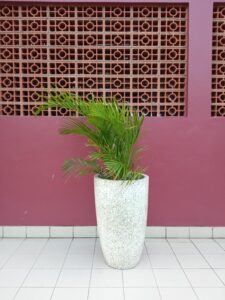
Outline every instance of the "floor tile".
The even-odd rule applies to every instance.
[[[104,255],[103,254],[102,249],[100,244],[101,243],[97,241],[94,248],[94,253],[95,255],[100,254]]]
[[[211,266],[213,268],[225,268],[225,255],[221,254],[216,254],[218,255],[204,255],[204,256],[207,261]]]
[[[181,300],[179,299],[186,300],[196,300],[198,299],[195,293],[192,288],[160,288],[160,295],[161,293],[162,300]]]
[[[65,262],[63,266],[63,268],[85,268],[90,269],[92,266],[93,257],[92,254],[72,254],[67,256]]]
[[[96,269],[101,268],[106,269],[109,268],[107,269],[111,268],[106,264],[104,257],[102,253],[95,253],[93,260],[93,266],[94,270],[96,267]]]
[[[149,257],[147,254],[142,254],[142,255],[139,262],[138,263],[135,267],[135,269],[150,269],[152,268],[151,265]]]
[[[29,269],[3,269],[1,270],[0,271],[0,287],[17,287],[21,286],[22,283],[27,275],[29,271]]]
[[[89,292],[89,295],[88,300],[124,300],[123,293],[123,289],[121,288],[91,288]]]
[[[207,264],[206,260],[199,254],[190,255],[178,254],[177,257],[180,263],[183,268],[210,268],[209,264]]]
[[[0,288],[0,299],[3,300],[13,300],[14,297],[18,289],[16,288]]]
[[[72,240],[73,239],[61,238],[55,238],[53,239],[49,239],[44,248],[42,252],[42,255],[66,255],[67,252],[71,244]]]
[[[167,243],[167,239],[163,238],[145,238],[145,240],[146,244],[151,243]]]
[[[193,287],[222,287],[223,285],[214,272],[210,269],[186,269],[184,270],[190,282]]]
[[[219,254],[225,254],[224,249],[221,248],[216,242],[212,240],[208,240],[208,242],[197,242],[193,241],[195,245],[199,250],[202,254],[214,254],[212,255]]]
[[[196,288],[194,289],[199,299],[200,300],[224,300],[225,298],[225,288]]]
[[[154,268],[162,268],[179,269],[180,267],[180,266],[175,256],[176,255],[170,254],[172,255],[151,255],[150,253],[149,258],[150,256],[150,261],[153,269]]]
[[[21,288],[15,298],[15,300],[50,300],[52,295],[53,289],[49,288]]]
[[[150,243],[146,243],[146,247],[149,254],[173,254],[173,252],[170,246],[167,242],[155,243],[157,242],[153,243],[149,242]]]
[[[23,287],[54,287],[56,283],[58,277],[60,273],[60,269],[34,269],[32,270],[31,270],[23,285]]]
[[[190,241],[194,243],[213,243],[216,241],[214,239],[204,238],[191,238]]]
[[[53,295],[51,299],[52,300],[87,300],[88,290],[88,288],[56,288],[54,291]]]
[[[183,243],[179,242],[170,242],[170,244],[172,248],[176,255],[179,254],[199,254],[199,252],[196,248],[191,242],[187,243],[188,242]]]
[[[154,273],[156,277],[157,283],[159,287],[189,287],[190,285],[183,271],[182,270],[178,270],[160,269],[154,269]]]
[[[214,269],[214,270],[222,281],[223,281],[223,282],[225,286],[225,269]]]
[[[92,286],[90,287],[122,287],[122,272],[121,270],[111,269],[93,269],[92,272],[91,281],[90,285]]]
[[[95,245],[95,238],[81,238],[79,239],[75,239],[73,240],[69,249],[69,255],[72,254],[93,254]]]
[[[168,238],[166,239],[169,243],[173,242],[178,243],[176,242],[185,243],[190,243],[190,239],[186,238]]]
[[[19,247],[24,241],[24,239],[22,238],[4,238],[1,243],[0,246],[0,253],[3,254],[12,255]]]
[[[91,270],[81,269],[63,269],[61,273],[56,286],[59,287],[88,287],[89,285],[90,280]]]
[[[54,269],[61,268],[65,259],[65,255],[63,254],[55,254],[49,255],[50,254],[46,255],[40,255],[34,265],[34,268],[52,268]]]
[[[10,258],[11,254],[4,253],[0,253],[0,268],[2,268],[7,262]]]
[[[99,238],[96,239],[95,248],[95,253],[102,253],[102,250],[100,240]]]
[[[18,255],[13,255],[7,262],[4,266],[4,268],[19,268],[26,269],[31,268],[34,264],[35,260],[37,259],[37,255],[35,254],[20,254]]]
[[[125,292],[125,300],[159,300],[158,284],[162,298],[161,300],[179,299],[186,300],[197,300],[196,296],[190,285],[190,281],[200,300],[225,300],[225,250],[221,247],[225,244],[225,240],[195,239],[191,240],[185,239],[146,239],[144,250],[140,262],[134,269],[122,271],[110,268],[104,261],[99,239],[92,238],[60,239],[7,239],[3,238],[0,242],[0,269],[0,294],[0,300],[41,300],[75,300],[87,300],[89,283],[91,287],[88,300],[114,299],[123,300]],[[52,297],[53,287],[57,286]],[[18,292],[18,287],[23,286]],[[94,269],[91,271],[92,263]],[[123,281],[125,287],[123,292]],[[214,272],[211,267],[215,268]]]
[[[140,270],[136,269],[133,269],[129,270],[124,270],[123,273],[124,286],[127,287],[156,287],[156,282],[154,278],[153,271],[151,270],[144,270],[146,269]]]
[[[157,288],[125,288],[124,290],[125,296],[125,300],[138,300],[136,299],[145,300],[159,300],[161,299]]]
[[[146,245],[144,244],[143,250],[142,251],[142,255],[148,255],[148,253]]]
[[[216,241],[219,245],[221,247],[225,250],[225,239],[216,239]]]
[[[25,239],[18,249],[17,249],[15,254],[17,255],[22,254],[34,254],[38,255],[43,248],[44,248],[48,241],[48,239],[42,238],[29,238]]]

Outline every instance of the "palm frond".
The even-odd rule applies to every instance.
[[[101,173],[101,170],[99,166],[98,165],[97,161],[85,159],[76,158],[78,159],[73,158],[75,159],[70,159],[65,161],[62,167],[62,170],[66,173],[75,173],[73,174],[82,176],[85,175],[89,173]]]
[[[83,117],[77,118],[68,118],[64,125],[60,130],[60,134],[72,134],[84,136],[88,139],[87,146],[91,150],[88,159],[83,159],[77,158],[65,161],[63,169],[66,173],[72,172],[78,175],[83,175],[92,172],[100,174],[104,178],[119,180],[134,180],[142,177],[142,172],[140,168],[134,166],[134,161],[138,156],[142,148],[134,149],[144,120],[144,116],[139,116],[137,112],[130,113],[129,109],[125,104],[119,105],[113,98],[110,102],[103,99],[94,99],[91,101],[85,101],[78,96],[69,92],[65,92],[55,89],[46,96],[46,102],[34,113],[37,114],[48,108],[65,108],[76,112]]]

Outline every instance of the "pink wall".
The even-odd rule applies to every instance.
[[[164,2],[189,2],[189,60],[188,83],[188,117],[182,118],[146,118],[142,142],[148,146],[142,161],[148,166],[150,178],[149,213],[148,224],[155,225],[188,225],[225,226],[225,191],[224,187],[225,177],[225,118],[210,118],[211,86],[212,0],[201,0],[177,1],[173,0]],[[57,130],[62,121],[61,117],[1,117],[0,122],[0,155],[1,159],[0,172],[0,225],[94,225],[96,221],[95,217],[92,176],[66,181],[60,170],[60,166],[65,158],[81,155],[85,152],[81,139],[77,139],[71,136],[64,137],[57,134]],[[156,0],[151,2],[161,2]]]

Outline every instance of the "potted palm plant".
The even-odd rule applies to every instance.
[[[148,196],[148,188],[149,180],[148,176],[143,173],[143,169],[141,169],[133,163],[142,149],[136,146],[137,141],[144,118],[144,116],[139,116],[137,112],[130,112],[129,108],[124,104],[119,106],[115,100],[107,101],[103,99],[86,102],[74,94],[67,92],[53,91],[48,96],[46,103],[37,110],[36,114],[48,108],[63,108],[75,111],[83,117],[72,117],[67,120],[64,126],[60,130],[60,134],[72,134],[85,136],[87,139],[87,145],[91,151],[87,158],[75,158],[64,161],[63,170],[67,173],[72,172],[78,175],[84,175],[91,172],[95,174],[94,179],[95,207],[96,206],[97,223],[101,246],[106,261],[109,266],[120,269],[127,269],[132,268],[139,262],[143,248],[147,218]]]

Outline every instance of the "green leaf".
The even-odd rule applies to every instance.
[[[119,180],[125,180],[132,181],[141,178],[142,171],[139,167],[135,167],[135,161],[139,156],[142,149],[135,146],[140,133],[140,130],[144,120],[144,116],[139,116],[137,112],[130,112],[130,108],[124,103],[119,105],[114,99],[107,101],[104,99],[92,99],[92,101],[85,101],[77,95],[67,92],[54,89],[45,98],[46,102],[35,111],[36,116],[43,110],[50,108],[63,108],[77,112],[81,117],[68,118],[64,125],[60,130],[60,134],[67,134],[80,135],[87,138],[87,145],[89,152],[88,159],[77,158],[65,161],[63,169],[66,173],[73,173],[77,175],[84,175],[91,172],[100,174],[104,178]]]

